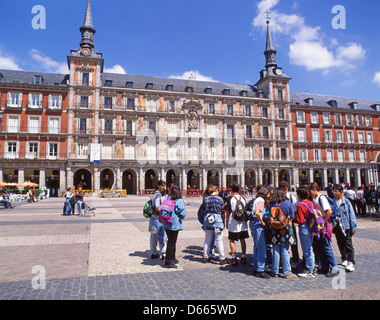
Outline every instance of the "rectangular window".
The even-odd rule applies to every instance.
[[[311,124],[317,124],[319,123],[318,118],[318,113],[314,112],[312,112],[310,116],[311,118]]]
[[[364,126],[364,124],[363,115],[356,115],[356,119],[358,127],[359,126]]]
[[[306,142],[305,129],[298,129],[298,141],[301,142]]]
[[[281,160],[287,160],[287,149],[285,148],[281,148],[280,150]]]
[[[59,134],[59,119],[61,119],[57,117],[56,117],[49,118],[49,127],[48,129],[49,133],[55,134]]]
[[[245,115],[250,116],[251,116],[251,106],[245,106]]]
[[[283,109],[278,109],[278,118],[281,119],[285,119],[285,110]]]
[[[87,119],[80,118],[79,121],[79,133],[82,134],[86,134],[87,132]]]
[[[297,111],[296,114],[296,121],[297,123],[301,123],[301,124],[305,123],[305,115],[303,111]]]
[[[15,142],[8,142],[8,151],[7,158],[15,159],[17,156],[17,143]]]
[[[270,160],[270,149],[268,148],[263,148],[264,154],[264,160]]]
[[[49,157],[52,158],[56,158],[58,155],[58,144],[56,143],[49,143]]]
[[[8,106],[12,107],[16,107],[20,108],[22,104],[22,93],[18,93],[12,92],[10,93],[8,93]]]
[[[126,120],[126,134],[128,135],[132,135],[133,122],[130,120]]]
[[[229,115],[233,115],[233,105],[227,105],[227,114]]]
[[[248,125],[246,125],[246,138],[252,138],[252,126]]]
[[[365,124],[365,126],[369,127],[372,126],[371,116],[370,115],[366,115],[364,118]]]
[[[268,108],[267,107],[263,107],[262,110],[262,117],[267,118],[268,118]]]
[[[215,105],[213,104],[209,104],[208,107],[208,113],[211,114],[215,114]]]
[[[130,110],[134,110],[135,106],[135,99],[133,98],[127,98],[126,105],[127,103],[127,109]]]
[[[374,143],[373,139],[373,135],[372,132],[367,132],[367,144],[372,144]]]
[[[156,133],[156,122],[150,121],[149,122],[149,127],[148,125],[149,129],[149,134],[151,134],[155,135]]]
[[[111,97],[104,97],[104,108],[108,109],[112,109],[113,102],[113,98]]]
[[[88,145],[86,144],[78,143],[77,146],[77,156],[80,158],[86,158],[88,155]]]
[[[230,137],[234,137],[234,126],[232,125],[227,125],[227,136]]]
[[[30,94],[29,97],[29,107],[32,108],[41,108],[42,106],[42,102],[41,95],[39,94]]]
[[[299,152],[300,161],[305,161],[303,162],[307,161],[308,157],[307,156],[307,149],[300,149]]]
[[[353,126],[354,124],[354,118],[352,114],[346,114],[346,125],[350,125]]]
[[[332,134],[331,130],[325,130],[325,142],[332,142]]]
[[[168,101],[168,112],[170,112],[174,113],[175,111],[175,102],[173,101]]]
[[[83,73],[82,76],[82,85],[85,86],[89,86],[89,73]]]
[[[87,96],[81,96],[80,99],[80,107],[84,108],[88,108],[89,104],[89,97]]]
[[[263,127],[263,138],[265,139],[269,139],[269,128],[267,127]]]
[[[43,84],[42,83],[42,76],[34,76],[34,84],[39,85]]]
[[[29,143],[29,147],[28,154],[27,158],[30,159],[37,159],[38,155],[38,143]]]
[[[60,109],[61,107],[61,102],[62,96],[56,95],[51,95],[49,101],[50,99],[49,108],[56,109]]]
[[[286,140],[286,129],[284,128],[280,128],[279,131],[279,139],[282,140]]]
[[[277,92],[277,99],[281,101],[285,100],[284,99],[283,89],[282,91],[282,89],[278,89]]]
[[[40,121],[39,117],[34,117],[30,116],[29,119],[28,133],[39,133],[40,129]]]
[[[347,142],[350,143],[354,143],[355,141],[354,136],[354,132],[352,131],[348,131],[347,134]]]
[[[104,134],[112,134],[112,120],[110,120],[106,119],[105,121],[104,119]]]
[[[20,132],[19,131],[19,116],[14,116],[8,115],[7,118],[7,132],[14,133]]]
[[[343,132],[341,131],[336,131],[336,142],[338,143],[342,143],[344,142],[343,137]]]
[[[330,121],[330,113],[323,113],[323,124],[328,124],[332,123]]]
[[[338,150],[337,154],[338,152],[338,162],[344,162],[344,151],[342,150]]]
[[[354,162],[356,161],[355,156],[355,150],[349,150],[348,154],[349,156],[349,162]]]
[[[314,161],[321,161],[321,150],[319,149],[314,149],[313,151]]]
[[[335,125],[342,125],[342,115],[340,113],[336,113],[334,116],[335,120],[333,121],[335,121]]]
[[[326,158],[327,162],[333,162],[333,150],[326,150]]]
[[[359,150],[359,158],[360,162],[365,162],[366,160],[366,154],[365,150]]]
[[[312,138],[313,140],[311,141],[315,142],[319,142],[320,140],[319,141],[320,136],[319,133],[319,129],[316,129],[312,130]]]
[[[364,133],[362,132],[358,132],[358,142],[359,144],[363,144],[365,143],[364,138]]]

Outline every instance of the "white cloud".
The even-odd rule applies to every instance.
[[[42,70],[46,72],[65,74],[69,73],[68,66],[66,62],[58,62],[47,56],[43,53],[37,49],[33,49],[29,51],[29,54],[33,60],[39,63]]]
[[[104,71],[106,73],[111,73],[122,74],[126,74],[126,72],[124,68],[120,65],[117,64],[110,68],[105,68]]]
[[[374,83],[380,86],[380,72],[377,72],[374,76],[373,81]]]
[[[309,71],[314,70],[322,70],[324,74],[328,73],[334,68],[338,68],[344,66],[346,71],[356,68],[358,63],[363,61],[366,55],[366,51],[360,44],[351,42],[343,46],[339,46],[338,41],[334,39],[327,41],[325,36],[321,30],[320,26],[311,27],[307,24],[304,17],[294,14],[288,14],[280,12],[273,8],[281,1],[279,0],[261,0],[257,6],[257,14],[252,23],[255,29],[266,30],[266,11],[270,11],[271,23],[270,25],[272,34],[286,35],[290,40],[289,53],[290,63],[304,67]],[[329,41],[329,46],[324,43]]]
[[[210,77],[203,75],[198,71],[190,70],[192,71],[186,71],[181,75],[173,75],[169,76],[169,78],[176,79],[180,79],[187,80],[191,78],[196,80],[199,81],[204,81],[217,82],[219,81],[215,80],[211,77]]]
[[[0,50],[0,69],[15,70],[22,70],[13,57],[5,55]]]

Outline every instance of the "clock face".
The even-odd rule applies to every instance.
[[[278,75],[282,75],[283,73],[281,69],[275,69],[275,73]]]
[[[91,54],[91,50],[88,48],[84,48],[81,50],[81,54],[84,56],[90,56]]]

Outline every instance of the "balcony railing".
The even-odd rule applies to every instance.
[[[40,134],[38,135],[49,134],[53,135],[55,134],[59,135],[63,134],[67,134],[67,128],[63,128],[59,127],[57,128],[49,127],[45,127],[47,126],[35,128],[37,127],[24,127],[20,128],[20,126],[1,125],[0,128],[0,132],[10,133],[25,134]]]
[[[11,152],[5,151],[7,152],[0,152],[0,158],[5,159],[17,159],[38,160],[62,160],[67,159],[67,153],[58,153],[54,154],[54,153],[50,154],[49,152],[42,151],[35,153],[37,152],[24,152],[20,151],[16,152]]]

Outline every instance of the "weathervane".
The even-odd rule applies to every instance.
[[[270,13],[268,10],[264,12],[266,15],[267,20],[267,24],[269,24],[269,22],[270,18],[271,20]]]

